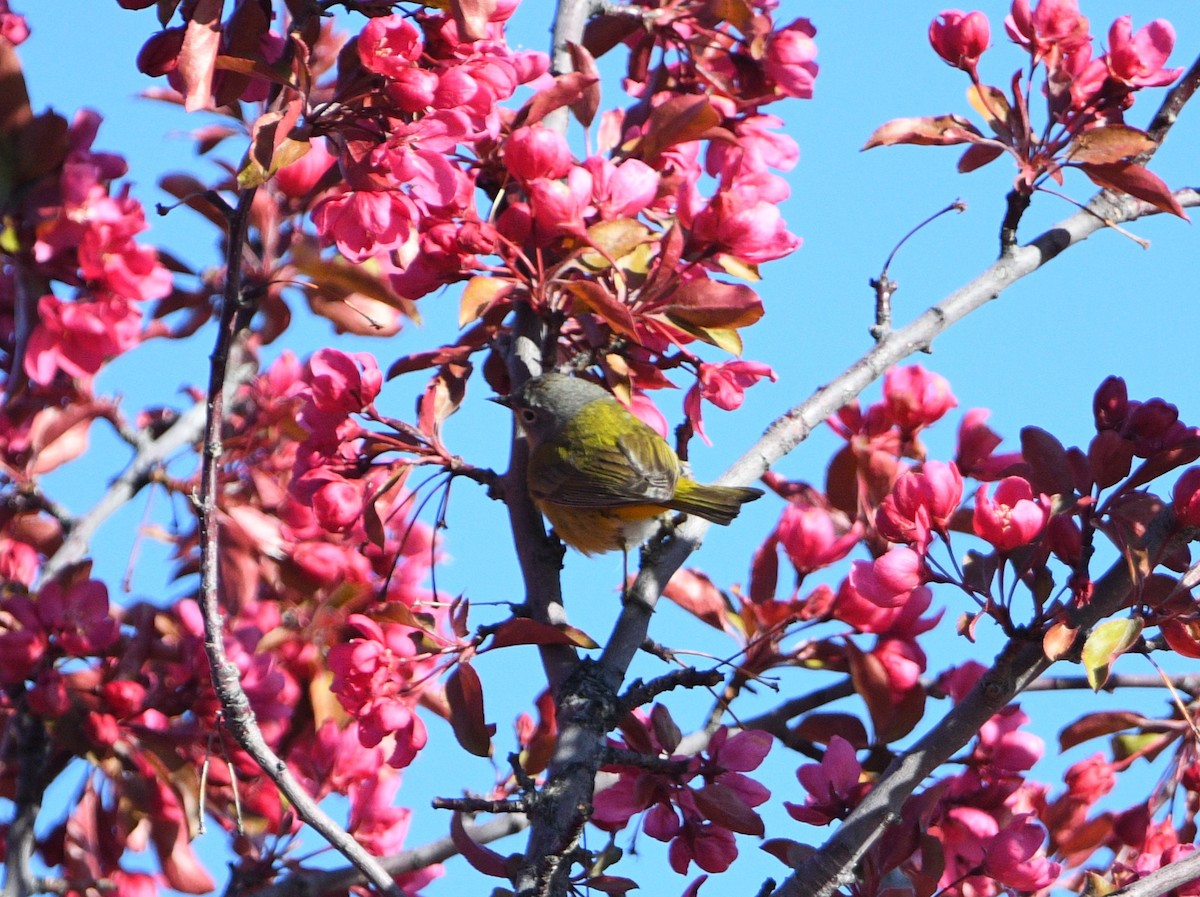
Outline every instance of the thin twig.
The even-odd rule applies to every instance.
[[[180,449],[198,442],[203,435],[206,410],[204,404],[198,403],[186,411],[157,439],[144,439],[128,465],[111,484],[97,503],[74,522],[59,549],[48,560],[41,571],[40,582],[48,582],[68,567],[85,559],[90,551],[92,537],[103,522],[133,498],[151,479],[152,473],[160,468]],[[234,370],[229,383],[231,389],[248,378],[254,365],[238,365]]]
[[[205,628],[205,648],[211,667],[214,689],[221,702],[227,726],[241,746],[276,784],[300,817],[357,867],[376,890],[397,897],[402,894],[389,874],[353,837],[321,810],[263,738],[240,680],[237,666],[229,661],[225,651],[223,619],[220,604],[218,499],[224,413],[224,396],[229,368],[239,352],[239,334],[250,318],[253,309],[247,306],[241,288],[241,261],[254,189],[242,191],[230,220],[226,260],[226,280],[217,339],[211,359],[200,485],[197,500],[200,542],[201,604]]]

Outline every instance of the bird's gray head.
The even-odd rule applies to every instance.
[[[598,399],[612,399],[611,395],[600,387],[588,381],[556,372],[550,372],[531,379],[503,402],[512,409],[519,424],[531,443],[535,447],[558,432],[587,404]]]

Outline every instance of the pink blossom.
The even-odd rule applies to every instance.
[[[396,805],[396,797],[402,781],[401,774],[386,766],[349,785],[350,813],[348,831],[375,856],[393,855],[401,852],[409,828],[411,809]]]
[[[637,418],[648,425],[664,438],[668,438],[668,424],[666,418],[649,397],[643,392],[637,391],[632,396],[629,409]]]
[[[1184,69],[1163,69],[1174,46],[1176,32],[1166,19],[1155,19],[1133,34],[1131,16],[1125,15],[1116,19],[1110,27],[1107,58],[1108,70],[1112,78],[1131,88],[1164,86],[1174,81]]]
[[[777,204],[786,196],[786,182],[774,175],[762,173],[754,176],[742,178],[734,185],[718,193],[705,208],[696,214],[692,224],[694,240],[701,243],[711,243],[716,250],[728,253],[749,264],[756,264],[784,257],[800,247],[800,238],[789,232]]]
[[[635,216],[653,202],[657,197],[661,181],[660,173],[639,159],[627,159],[616,165],[606,158],[591,156],[583,164],[593,177],[593,202],[600,220],[606,221]]]
[[[1030,721],[1028,716],[1017,704],[1010,704],[994,714],[980,729],[972,756],[973,762],[1001,771],[1017,773],[1031,769],[1042,757],[1045,745],[1042,739],[1025,728]]]
[[[582,166],[573,166],[565,179],[536,178],[525,184],[536,232],[544,242],[563,236],[583,237],[586,233],[585,217],[590,208],[593,189],[592,175]]]
[[[885,373],[883,389],[886,407],[891,420],[905,432],[911,434],[937,421],[950,409],[957,405],[957,400],[952,393],[948,382],[942,376],[926,371],[920,364],[903,368],[891,368]]]
[[[160,893],[160,876],[137,872],[129,872],[118,869],[111,873],[108,877],[113,883],[116,897],[157,897]]]
[[[387,762],[398,769],[409,765],[427,741],[426,729],[416,710],[424,684],[428,679],[431,661],[417,653],[417,647],[410,635],[414,630],[410,627],[394,623],[380,624],[362,614],[352,614],[347,621],[365,636],[332,646],[328,654],[328,665],[333,674],[332,690],[347,711],[358,720],[360,742],[367,747],[375,747],[386,737],[394,737],[394,748]]]
[[[835,735],[831,739],[820,763],[802,765],[796,772],[797,778],[808,794],[804,804],[783,802],[787,811],[795,820],[812,825],[825,825],[836,819],[843,819],[862,799],[869,789],[869,785],[861,781],[863,771],[852,745],[842,737]]]
[[[888,634],[912,638],[933,628],[942,616],[941,612],[930,618],[921,617],[932,603],[932,592],[927,586],[921,586],[913,590],[899,605],[883,606],[866,598],[857,591],[848,577],[841,583],[831,608],[833,617],[854,627],[857,631],[865,633]]]
[[[411,114],[423,112],[433,105],[438,90],[439,78],[435,72],[423,68],[409,67],[398,72],[385,85],[384,92],[387,97],[400,111]]]
[[[316,185],[337,160],[328,150],[324,139],[315,139],[310,142],[308,152],[296,161],[278,170],[275,175],[274,182],[281,192],[290,199],[301,199],[311,192]]]
[[[1023,814],[1015,818],[986,845],[984,871],[999,883],[1015,890],[1032,892],[1049,887],[1059,876],[1062,866],[1045,858],[1043,847],[1046,837],[1045,831],[1032,814]]]
[[[1176,520],[1180,526],[1193,527],[1200,526],[1200,467],[1193,467],[1185,471],[1177,480],[1172,491],[1173,506]]]
[[[364,67],[373,72],[389,77],[396,77],[414,63],[421,55],[423,48],[420,33],[406,16],[397,14],[389,16],[371,18],[363,29],[357,40],[358,55]]]
[[[731,737],[723,727],[713,734],[705,754],[698,757],[671,757],[679,763],[674,771],[652,772],[640,767],[617,767],[608,769],[620,773],[617,781],[595,795],[592,821],[604,830],[615,831],[625,826],[633,816],[644,811],[643,830],[651,837],[670,842],[669,855],[672,868],[683,874],[693,860],[705,871],[723,871],[738,854],[729,821],[734,820],[734,831],[762,835],[761,821],[752,809],[769,799],[768,789],[743,774],[758,767],[773,744],[770,734],[747,730]],[[666,755],[678,744],[679,732],[665,710],[657,705],[648,717],[639,711],[623,729],[641,753]],[[698,786],[689,784],[698,778],[703,782]]]
[[[852,550],[861,536],[861,528],[856,525],[848,528],[844,525],[837,528],[830,512],[818,506],[794,501],[789,503],[783,512],[775,532],[775,537],[782,546],[797,572],[801,576],[830,565],[843,558]]]
[[[929,460],[924,464],[919,472],[909,471],[899,478],[880,506],[876,516],[876,525],[882,535],[890,541],[908,543],[920,551],[927,549],[934,532],[945,534],[949,521],[962,499],[963,480],[955,464]]]
[[[799,159],[799,147],[795,140],[783,131],[783,121],[775,116],[761,114],[748,116],[736,122],[734,126],[737,141],[712,141],[705,152],[705,172],[729,184],[744,176],[763,172],[770,168],[782,171],[792,171]]]
[[[30,31],[26,22],[24,15],[11,11],[9,0],[0,0],[0,37],[8,41],[13,47],[22,43],[28,38]]]
[[[765,53],[765,66],[767,75],[782,95],[809,100],[813,95],[813,88],[819,68],[816,62],[817,50],[815,39],[816,30],[808,18],[799,18],[784,28],[773,32],[768,36]]]
[[[40,566],[37,550],[26,543],[14,540],[0,535],[0,581],[11,583],[19,583],[27,587],[31,586],[38,573]]]
[[[336,245],[339,251],[350,261],[359,262],[385,251],[404,248],[414,252],[416,247],[418,210],[410,198],[397,191],[379,191],[351,190],[324,199],[313,209],[312,219],[323,240]]]
[[[882,607],[895,607],[904,603],[913,591],[924,583],[925,573],[924,561],[919,553],[907,547],[896,547],[872,561],[854,561],[849,577],[850,585],[864,598]]]
[[[505,164],[509,172],[522,181],[528,181],[537,178],[557,179],[566,177],[574,163],[573,155],[565,137],[555,129],[538,126],[515,129],[504,145],[503,155]]]
[[[1041,0],[1031,12],[1029,0],[1013,0],[1010,14],[1005,20],[1006,31],[1012,40],[1030,51],[1036,60],[1041,60],[1054,53],[1072,53],[1092,40],[1088,30],[1088,20],[1080,15],[1077,0]]]
[[[80,380],[88,380],[109,360],[137,344],[141,335],[141,316],[128,300],[118,297],[88,301],[63,302],[53,295],[40,297],[38,304],[38,322],[29,340],[24,361],[26,374],[37,383],[50,384],[59,370]]]
[[[976,534],[990,543],[998,550],[1006,552],[1030,543],[1042,533],[1050,518],[1049,500],[1044,496],[1034,497],[1030,483],[1022,477],[1011,476],[999,481],[993,497],[988,497],[986,484],[976,492],[973,519],[973,527]]]
[[[990,26],[985,14],[978,11],[967,13],[955,9],[943,11],[929,26],[929,39],[933,48],[942,59],[950,65],[970,73],[976,72],[978,61],[990,43]]]
[[[758,362],[738,360],[713,364],[700,363],[698,371],[698,381],[685,396],[684,410],[695,431],[707,443],[711,443],[703,429],[701,398],[705,399],[723,410],[735,410],[743,404],[745,390],[762,379],[777,380],[777,375],[768,365]]]
[[[672,840],[668,852],[668,859],[672,869],[679,874],[686,874],[692,860],[702,869],[710,873],[724,872],[736,858],[738,853],[732,831],[714,823],[705,821],[682,829],[677,837]]]
[[[318,522],[326,530],[332,532],[341,532],[355,524],[363,515],[363,497],[360,486],[344,479],[340,479],[327,483],[316,490],[312,497],[312,505]]]
[[[310,388],[311,401],[319,411],[339,415],[360,412],[370,407],[382,388],[382,375],[374,358],[368,353],[348,353],[335,349],[322,349],[314,353],[307,365],[305,380]]]
[[[450,159],[459,142],[468,138],[471,127],[469,118],[465,113],[455,110],[437,110],[409,123],[395,123],[386,146],[385,155],[395,182],[406,184],[406,195],[419,204],[434,208],[466,206],[471,185],[469,179]]]
[[[1074,764],[1064,774],[1064,781],[1067,787],[1067,794],[1072,798],[1090,805],[1112,790],[1116,781],[1114,767],[1101,752]]]
[[[956,465],[963,475],[985,482],[993,481],[1010,472],[1018,465],[1025,465],[1020,451],[997,455],[993,451],[1002,443],[1003,439],[984,423],[991,413],[987,409],[976,408],[966,411],[958,429],[958,444],[955,460]]]

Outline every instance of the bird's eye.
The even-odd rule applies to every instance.
[[[535,423],[537,419],[537,415],[533,409],[527,408],[520,409],[520,416],[522,421],[527,424],[531,424]]]

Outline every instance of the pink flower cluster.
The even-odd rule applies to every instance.
[[[723,872],[738,855],[734,833],[762,835],[764,825],[754,809],[770,797],[766,787],[745,775],[760,765],[773,744],[770,734],[749,730],[731,735],[724,726],[715,732],[702,755],[673,757],[681,735],[664,707],[656,704],[648,717],[638,712],[621,728],[626,739],[615,746],[645,756],[651,764],[648,769],[634,764],[616,764],[603,769],[617,775],[616,781],[595,794],[592,822],[608,832],[623,829],[635,815],[644,813],[641,826],[648,836],[669,843],[669,862],[674,870],[683,875],[693,861],[706,872]]]
[[[77,287],[77,296],[69,303],[51,294],[38,299],[38,323],[29,338],[24,357],[25,371],[33,381],[49,385],[59,371],[87,383],[106,361],[128,350],[143,338],[142,314],[135,302],[162,298],[172,291],[172,277],[159,260],[155,249],[136,243],[134,237],[147,228],[141,204],[129,196],[127,188],[115,196],[110,194],[110,183],[125,173],[125,163],[120,157],[91,150],[100,121],[98,114],[86,110],[78,115],[68,131],[68,149],[57,188],[57,202],[40,205],[32,256],[46,276]]]

